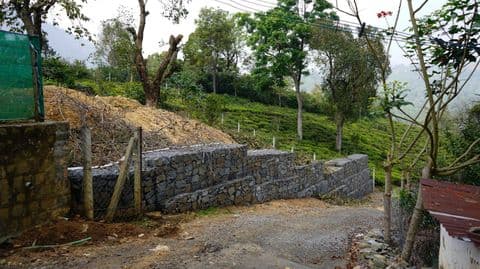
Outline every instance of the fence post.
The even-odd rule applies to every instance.
[[[135,207],[136,213],[139,217],[142,213],[142,146],[143,140],[142,129],[140,126],[137,130],[135,135],[136,139],[137,146],[136,151],[136,155],[134,175],[134,193]]]
[[[84,212],[86,217],[90,220],[94,220],[94,206],[93,197],[92,162],[91,137],[91,132],[87,125],[83,124],[81,128],[81,134],[82,144],[81,142],[83,157],[83,198]]]
[[[291,147],[291,151],[293,154],[294,150],[294,146]]]
[[[256,135],[256,131],[257,130],[253,129],[253,134],[254,138]]]
[[[112,221],[117,208],[124,185],[129,172],[129,166],[133,148],[136,138],[132,137],[129,142],[123,162],[121,162],[119,175],[117,181],[115,185],[113,194],[106,213],[105,220],[108,222]]]
[[[276,147],[276,139],[273,135],[272,143],[274,150]]]
[[[237,125],[237,132],[240,133],[240,123],[238,120]]]
[[[313,153],[313,161],[316,161],[316,153]]]
[[[375,188],[375,183],[376,171],[376,167],[373,167],[372,175],[373,183],[373,191]]]
[[[223,126],[224,122],[224,114],[222,111],[221,116],[221,123]]]

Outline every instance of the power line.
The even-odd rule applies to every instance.
[[[259,6],[267,8],[272,8],[277,7],[275,6],[277,5],[272,3],[259,1],[257,0],[258,2],[253,1],[249,0],[244,0],[241,2],[244,2],[258,6]]]
[[[233,4],[224,2],[220,0],[212,0],[214,1],[221,4],[229,6],[243,12],[249,13],[253,12],[257,12],[259,11],[252,8],[249,8],[252,10],[248,10],[234,6]]]
[[[270,5],[276,7],[278,3],[277,1],[273,2],[275,3],[264,0],[257,0],[253,2],[255,2],[255,4],[257,4],[261,3]],[[243,1],[247,2],[249,1],[245,0]]]
[[[309,23],[303,23],[307,25],[320,27],[326,29],[337,30],[345,32],[349,32],[355,34],[359,34],[361,30],[361,26],[355,23],[347,21],[340,20],[334,21],[334,25],[330,24],[333,22],[325,19],[324,18],[324,22],[320,21]],[[375,31],[375,33],[368,31],[363,33],[373,38],[384,37],[384,33],[389,36],[393,35],[392,40],[398,42],[405,42],[410,36],[409,34],[397,31],[393,33],[388,34],[390,30],[383,28],[372,26],[367,27]],[[265,12],[262,10],[250,7],[237,2],[234,0],[212,0],[214,1],[231,7],[241,11],[249,13],[254,12]],[[250,0],[243,0],[243,1],[251,3]],[[237,7],[239,6],[244,8]]]

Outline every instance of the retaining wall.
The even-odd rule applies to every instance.
[[[0,243],[9,235],[14,235],[35,225],[43,223],[54,217],[63,215],[70,210],[70,185],[67,176],[67,170],[65,158],[66,152],[65,146],[67,141],[69,128],[67,123],[46,122],[44,123],[36,123],[0,125]]]
[[[148,211],[162,211],[168,213],[176,213],[216,206],[237,205],[259,203],[275,199],[309,197],[333,192],[343,196],[359,198],[373,191],[373,186],[368,167],[368,157],[364,155],[352,155],[347,158],[324,162],[316,162],[310,165],[296,166],[294,162],[295,154],[276,150],[249,150],[243,145],[212,144],[204,146],[198,146],[149,152],[143,154],[142,183],[144,208]],[[119,171],[118,162],[106,166],[93,168],[94,199],[97,218],[107,208]],[[69,172],[75,203],[81,205],[81,197],[83,172],[82,168],[70,168]],[[133,165],[118,207],[127,211],[133,207]]]

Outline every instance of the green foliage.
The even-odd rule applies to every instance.
[[[116,82],[100,81],[85,80],[79,81],[76,85],[77,89],[78,87],[92,89],[93,93],[98,95],[107,96],[122,96],[136,100],[143,104],[145,103],[145,97],[142,86],[139,82],[132,82],[120,83]]]
[[[406,101],[407,95],[408,90],[406,88],[406,84],[398,81],[390,82],[386,89],[378,96],[371,99],[375,101],[370,109],[372,113],[384,116],[389,113],[393,112],[396,108],[397,110],[402,109],[406,106],[413,105],[413,103]]]
[[[91,74],[84,62],[78,61],[71,63],[57,56],[52,57],[48,57],[43,60],[43,75],[45,80],[53,82],[67,87],[74,88],[77,80],[87,79],[91,77]]]
[[[241,20],[246,27],[249,34],[248,43],[252,48],[254,52],[256,71],[258,73],[269,73],[278,80],[282,80],[286,76],[291,77],[298,85],[306,68],[307,45],[312,35],[312,26],[309,24],[319,19],[329,17],[336,18],[335,13],[327,11],[333,6],[328,2],[324,0],[306,1],[310,3],[313,2],[311,10],[306,10],[303,13],[299,10],[297,1],[287,0],[280,0],[277,7],[265,12],[255,14],[253,18],[244,15]]]
[[[240,57],[242,40],[243,35],[240,28],[236,24],[234,18],[225,11],[218,9],[208,8],[204,8],[200,11],[199,18],[195,21],[196,29],[190,36],[183,50],[185,57],[185,61],[189,67],[196,70],[196,72],[203,73],[209,76],[213,83],[207,89],[217,92],[218,84],[222,77],[219,77],[219,73],[231,73],[235,74],[239,71],[237,65]]]
[[[342,156],[335,151],[335,126],[329,117],[315,113],[305,113],[304,118],[305,133],[302,141],[296,140],[296,121],[295,108],[283,107],[252,102],[246,99],[226,95],[210,94],[200,94],[193,98],[187,103],[181,99],[181,90],[169,90],[166,102],[170,110],[187,111],[191,115],[207,123],[205,100],[210,96],[222,98],[225,105],[223,109],[216,112],[218,117],[224,112],[224,125],[217,118],[213,125],[232,135],[240,143],[245,143],[254,148],[272,147],[272,139],[274,135],[278,149],[289,151],[294,147],[296,155],[304,162],[311,162],[314,152],[318,160],[322,159],[326,160]],[[359,153],[369,154],[371,168],[376,168],[376,179],[379,185],[383,183],[384,177],[382,165],[385,159],[390,140],[387,121],[382,118],[364,119],[354,122],[346,122],[344,130],[344,155]],[[394,183],[399,184],[401,175],[399,167],[395,167],[393,174]],[[395,123],[396,128],[401,131],[405,130],[406,126],[400,123]],[[201,108],[192,113],[193,99],[196,106]],[[241,126],[241,132],[237,133],[237,125],[239,121]],[[408,136],[412,139],[417,132],[413,132]],[[254,128],[257,136],[252,136]],[[408,160],[413,159],[409,155]]]
[[[470,0],[449,0],[443,7],[429,16],[422,19],[419,24],[419,31],[424,38],[428,36],[433,42],[430,44],[426,45],[430,53],[429,56],[432,63],[439,66],[448,66],[456,69],[465,62],[475,62],[480,55],[480,46],[477,41],[480,36],[480,14],[478,1]]]
[[[361,39],[355,39],[351,33],[345,30],[332,31],[331,28],[322,28],[320,27],[313,30],[310,46],[318,52],[317,62],[326,72],[322,90],[324,90],[327,98],[333,105],[337,114],[343,116],[340,120],[357,118],[361,111],[367,111],[372,97],[376,97],[376,90],[380,81],[381,75],[381,70],[374,57],[386,58],[383,47],[380,42],[371,41],[379,47],[377,55],[373,55],[367,44]],[[328,23],[333,26],[333,21]]]
[[[112,79],[112,73],[114,76],[114,81],[127,81],[132,80],[132,77],[135,76],[134,60],[135,54],[135,46],[133,38],[127,28],[133,24],[133,19],[131,14],[124,9],[116,18],[110,19],[102,22],[100,34],[95,46],[96,50],[94,56],[95,61],[98,66],[103,78],[107,75],[110,82]]]
[[[446,142],[447,140],[446,147],[448,151],[452,152],[454,156],[461,156],[470,146],[475,141],[480,137],[480,103],[470,108],[466,113],[462,113],[455,119],[453,124],[449,125],[445,132]],[[459,171],[454,178],[454,179],[463,183],[476,185],[480,186],[480,164],[476,164]],[[480,155],[480,146],[478,143],[464,159],[468,159],[476,155]]]
[[[10,31],[18,32],[22,33],[26,31],[30,35],[37,35],[42,45],[46,43],[44,39],[44,34],[42,30],[42,24],[46,22],[48,18],[54,25],[58,25],[58,20],[67,19],[71,21],[72,25],[66,29],[66,32],[74,35],[78,38],[85,36],[91,39],[89,31],[81,23],[89,20],[81,11],[82,5],[88,1],[86,0],[77,1],[73,0],[58,0],[42,1],[38,0],[26,1],[11,0],[13,1],[2,1],[0,7],[0,26],[7,26]],[[56,12],[49,12],[54,9]]]
[[[204,114],[208,123],[211,124],[215,123],[220,116],[222,112],[225,108],[225,102],[223,97],[219,95],[213,94],[209,95],[205,98]]]

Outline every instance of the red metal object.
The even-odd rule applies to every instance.
[[[467,241],[473,241],[477,247],[480,247],[480,238],[469,232],[472,227],[480,227],[480,186],[464,185],[428,179],[421,180],[421,187],[422,191],[424,208],[440,222],[445,228],[450,236],[458,238]]]

